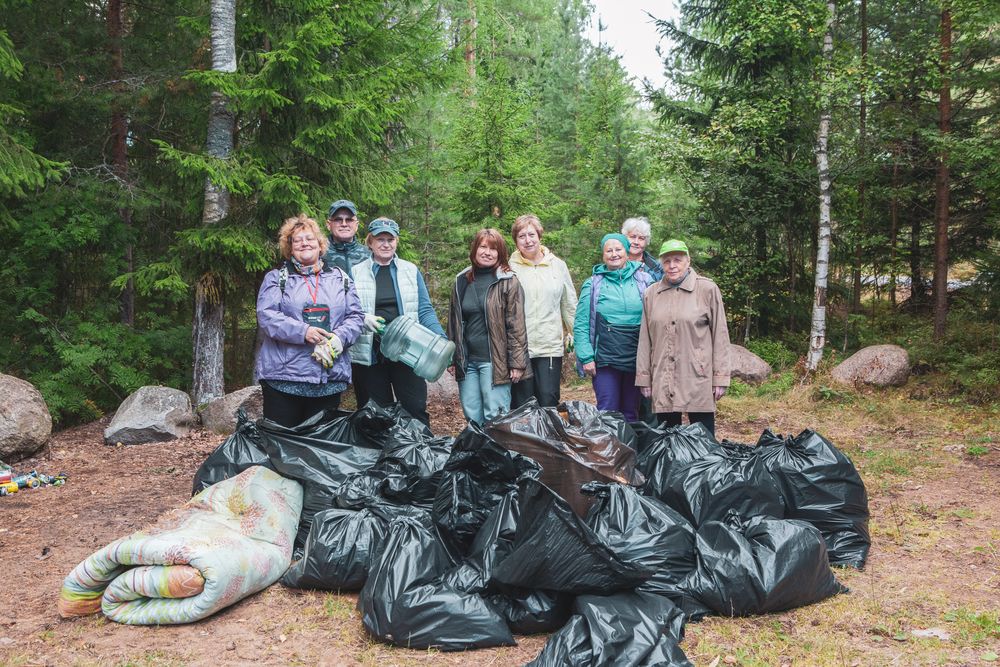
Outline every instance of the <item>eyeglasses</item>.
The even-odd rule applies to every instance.
[[[349,223],[354,221],[357,219],[354,217],[345,217],[339,216],[337,217],[331,217],[329,220],[335,223]]]

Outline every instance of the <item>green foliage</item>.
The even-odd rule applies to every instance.
[[[766,381],[754,389],[754,393],[757,397],[770,398],[777,398],[788,392],[797,382],[797,378],[794,372],[787,371],[782,373],[777,373],[773,375]]]
[[[753,339],[746,344],[747,349],[760,357],[769,364],[774,371],[781,371],[794,365],[799,357],[796,353],[786,347],[782,342],[771,339]]]

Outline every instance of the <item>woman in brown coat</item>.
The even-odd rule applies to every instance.
[[[716,402],[722,397],[730,383],[729,338],[725,312],[720,291],[714,282],[694,272],[686,244],[678,240],[669,240],[661,246],[659,255],[664,271],[664,278],[645,291],[636,365],[636,383],[643,396],[652,398],[654,412],[666,427],[680,425],[682,413],[687,413],[691,422],[702,422],[714,435]]]
[[[477,233],[470,247],[470,266],[457,275],[452,290],[447,334],[455,344],[454,366],[448,369],[458,380],[460,399],[466,419],[481,424],[508,411],[511,403],[511,384],[531,376],[524,311],[524,294],[518,279],[509,266],[507,246],[500,232],[494,229],[483,229]]]

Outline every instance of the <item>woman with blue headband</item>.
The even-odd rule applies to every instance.
[[[584,373],[592,379],[598,409],[621,412],[630,421],[637,420],[640,392],[635,385],[636,357],[642,313],[642,298],[646,288],[654,281],[648,273],[640,270],[641,263],[628,260],[629,239],[620,233],[612,233],[604,236],[601,242],[602,263],[594,266],[591,277],[586,280],[581,289],[573,330],[577,357]]]

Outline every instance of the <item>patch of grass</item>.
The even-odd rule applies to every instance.
[[[752,391],[752,387],[738,379],[733,378],[726,394],[729,398],[740,398],[748,395]]]
[[[977,612],[963,607],[948,611],[943,615],[943,619],[954,626],[953,630],[962,642],[975,646],[981,645],[989,640],[1000,639],[1000,612],[996,611]]]
[[[987,454],[991,451],[989,447],[987,447],[980,445],[970,445],[965,449],[965,453],[970,456],[975,457],[983,456]]]
[[[901,476],[906,476],[912,474],[912,452],[906,451],[875,449],[862,450],[859,457],[862,461],[862,466],[867,474],[876,476],[890,474]]]
[[[950,513],[954,516],[961,519],[970,519],[975,518],[975,513],[973,510],[966,508],[961,508],[954,510]]]
[[[812,400],[816,402],[823,402],[841,404],[849,404],[853,402],[853,398],[850,393],[834,387],[820,384],[813,389],[812,396]]]
[[[791,371],[787,371],[772,376],[765,382],[756,388],[754,392],[755,396],[763,398],[775,398],[786,394],[795,384],[797,379],[795,373]]]
[[[346,621],[352,618],[355,612],[355,606],[353,600],[333,593],[328,593],[323,600],[323,610],[325,615],[333,620]]]
[[[183,667],[188,662],[161,650],[153,650],[145,653],[139,656],[127,658],[115,663],[115,667]]]

